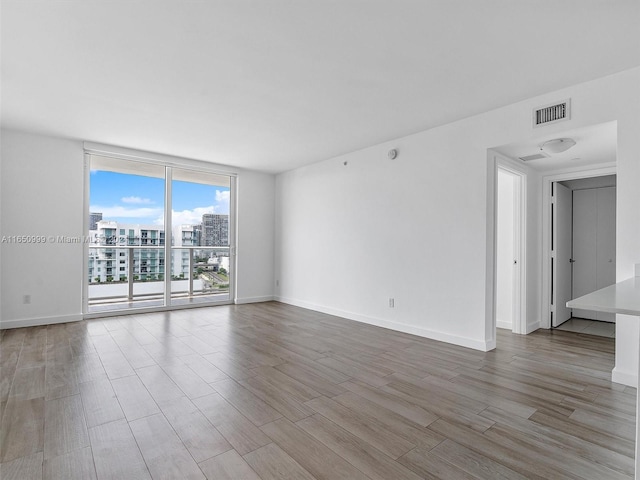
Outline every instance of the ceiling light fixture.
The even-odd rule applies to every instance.
[[[572,147],[577,144],[573,139],[567,138],[559,138],[544,142],[539,148],[546,153],[551,154],[555,154],[564,152]]]

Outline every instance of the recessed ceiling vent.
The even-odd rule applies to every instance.
[[[549,156],[541,152],[540,153],[536,153],[531,155],[521,157],[517,157],[524,162],[546,158]]]
[[[556,103],[537,108],[533,110],[533,126],[537,127],[571,119],[571,109],[570,98],[561,102]]]

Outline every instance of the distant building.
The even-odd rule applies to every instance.
[[[96,225],[96,229],[90,232],[92,243],[97,246],[109,246],[113,248],[90,249],[89,256],[88,272],[90,283],[99,282],[126,280],[130,273],[139,280],[160,280],[164,279],[165,255],[165,250],[161,248],[151,248],[145,249],[144,247],[160,247],[165,245],[165,230],[155,225],[125,224],[113,221],[99,220]],[[189,279],[189,250],[172,249],[171,261],[172,265],[172,275]],[[184,225],[178,228],[174,237],[181,243],[177,246],[196,246],[198,240],[193,235],[192,225]],[[144,248],[122,248],[131,246],[143,247]],[[132,269],[129,268],[132,260]]]
[[[89,283],[100,283],[112,281],[126,281],[129,275],[133,275],[133,279],[143,281],[163,280],[165,272],[165,248],[159,248],[165,245],[165,230],[157,225],[123,224],[115,221],[99,220],[96,224],[96,229],[90,231],[91,245],[109,248],[90,248],[88,267]],[[171,248],[171,277],[188,279],[190,274],[190,264],[193,269],[195,259],[205,256],[214,257],[216,264],[215,272],[219,264],[228,270],[228,253],[188,248],[203,246],[204,229],[202,225],[181,225],[173,229],[172,246],[186,248]],[[228,215],[212,215],[207,219],[210,229],[209,246],[228,246]]]
[[[97,230],[97,222],[102,220],[104,214],[95,212],[91,212],[89,215],[89,230]]]
[[[197,236],[198,242],[197,246],[198,245],[204,245],[203,240],[203,228],[202,224],[198,224],[196,225],[192,225],[194,236]]]
[[[202,245],[207,246],[229,246],[229,216],[220,214],[204,214],[202,217]]]
[[[181,225],[177,231],[174,231],[174,239],[180,239],[180,246],[201,246],[201,236],[202,230],[200,225]]]

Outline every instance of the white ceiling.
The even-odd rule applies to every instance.
[[[2,0],[2,123],[5,127],[128,147],[272,172],[279,172],[460,119],[524,99],[640,65],[640,3],[636,0],[384,0],[224,0],[150,0],[132,1],[80,0]]]
[[[497,152],[516,161],[523,157],[540,153],[542,144],[547,141],[558,138],[571,138],[577,143],[565,152],[554,154],[549,154],[548,158],[526,161],[526,165],[536,170],[544,172],[567,168],[593,166],[616,161],[617,143],[617,123],[613,121],[607,123],[550,134],[493,148]]]

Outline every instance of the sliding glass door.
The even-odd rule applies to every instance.
[[[89,170],[88,189],[88,227],[87,240],[85,312],[90,313],[125,310],[136,308],[155,308],[194,304],[226,303],[233,299],[233,246],[234,236],[232,190],[234,177],[201,171],[96,155],[88,155]]]
[[[232,229],[230,223],[230,177],[188,170],[173,168],[171,185],[172,203],[171,290],[171,305],[231,300],[230,287],[232,283],[232,270],[230,250]]]

